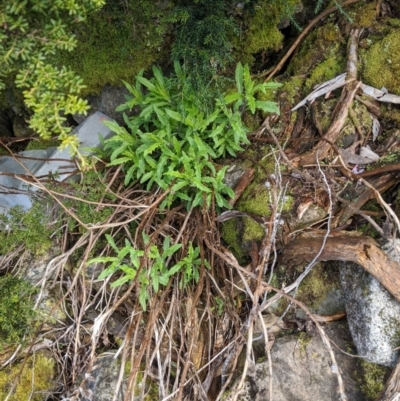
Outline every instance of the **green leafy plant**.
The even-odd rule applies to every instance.
[[[202,263],[200,256],[200,248],[198,247],[194,248],[191,242],[188,248],[187,255],[178,262],[176,266],[179,266],[179,270],[183,271],[182,272],[182,277],[180,285],[181,289],[186,287],[191,281],[198,283],[200,277],[199,268]],[[206,260],[204,260],[204,264],[208,269],[210,266]]]
[[[233,196],[233,191],[225,185],[223,180],[227,166],[218,170],[212,161],[228,154],[233,156],[242,149],[241,145],[249,143],[246,135],[249,130],[242,121],[242,114],[247,111],[254,113],[258,110],[280,113],[276,103],[256,100],[256,94],[280,86],[275,83],[256,84],[252,81],[248,67],[238,64],[236,70],[236,89],[222,98],[216,100],[213,112],[207,115],[200,110],[192,96],[187,96],[182,91],[186,77],[179,64],[175,62],[175,74],[167,79],[158,68],[153,67],[153,76],[150,80],[143,76],[143,71],[137,76],[135,86],[125,83],[132,97],[119,107],[119,111],[139,107],[140,115],[131,117],[123,116],[130,131],[114,122],[106,122],[107,126],[116,134],[105,142],[105,150],[110,153],[111,165],[123,165],[126,186],[134,181],[140,181],[149,190],[156,185],[164,190],[171,189],[161,207],[168,207],[176,200],[185,201],[188,209],[200,205],[210,206],[214,194],[218,207],[229,207],[224,195]]]
[[[149,297],[150,287],[154,292],[158,292],[161,286],[166,286],[173,275],[182,270],[183,276],[181,284],[181,288],[185,287],[191,280],[198,282],[199,276],[198,267],[201,263],[199,256],[200,251],[199,248],[193,248],[191,243],[188,248],[187,256],[172,266],[168,266],[168,261],[175,255],[178,250],[182,248],[182,244],[171,244],[169,236],[165,237],[161,250],[154,244],[146,234],[143,234],[143,239],[145,246],[145,250],[137,250],[126,238],[124,247],[119,249],[111,235],[106,234],[107,241],[115,252],[115,256],[98,257],[90,260],[87,264],[100,263],[105,263],[110,265],[99,275],[98,279],[103,280],[118,272],[122,275],[110,285],[113,287],[117,287],[137,279],[139,302],[145,311]]]

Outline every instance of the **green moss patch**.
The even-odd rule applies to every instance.
[[[21,365],[19,364],[15,364],[10,367],[4,368],[0,373],[0,399],[5,400],[12,385],[14,384],[15,380],[18,380],[18,384],[15,391],[8,400],[11,401],[41,401],[46,399],[46,393],[49,394],[54,386],[55,368],[55,364],[54,360],[41,354],[30,356],[25,364],[21,375],[19,376]]]
[[[289,69],[290,74],[302,75],[312,73],[307,79],[305,86],[306,91],[310,90],[316,85],[331,79],[340,73],[344,71],[346,60],[345,41],[340,31],[338,26],[331,23],[327,23],[322,26],[310,34],[302,46],[299,53],[290,64]]]
[[[362,377],[357,379],[361,384],[360,386],[361,390],[367,398],[369,400],[375,400],[380,394],[384,387],[385,379],[388,373],[388,368],[369,362],[363,359],[360,363],[362,370]]]
[[[259,0],[249,7],[244,16],[241,26],[242,28],[240,34],[232,39],[233,44],[236,54],[235,58],[251,65],[254,61],[254,55],[260,52],[271,51],[277,50],[281,48],[284,37],[278,27],[283,18],[293,14],[299,2],[298,0],[291,0],[268,2]]]
[[[0,346],[0,350],[6,347],[21,343],[25,335],[32,329],[32,325],[36,315],[33,309],[34,306],[33,295],[37,290],[27,282],[11,275],[0,276],[0,292],[1,296],[0,311],[0,335],[1,341]]]
[[[10,210],[8,215],[0,215],[2,225],[0,233],[0,254],[6,254],[13,251],[23,243],[25,249],[36,254],[44,254],[51,246],[50,234],[53,232],[49,226],[49,218],[45,203],[35,202],[31,208],[26,212],[23,208],[19,206],[14,207]]]
[[[381,40],[371,45],[367,51],[362,56],[363,65],[362,72],[362,78],[363,82],[374,87],[379,89],[385,87],[389,92],[400,95],[400,29],[395,29]]]
[[[324,300],[325,301],[329,293],[340,288],[340,283],[337,271],[335,271],[333,267],[329,267],[325,268],[324,264],[320,263],[313,267],[313,268],[308,275],[302,282],[299,287],[297,298],[311,309],[316,311]]]
[[[59,52],[55,57],[55,63],[68,66],[83,78],[84,84],[88,86],[83,94],[98,93],[105,84],[121,85],[123,80],[132,81],[137,73],[143,68],[147,68],[153,64],[167,58],[167,48],[166,41],[169,24],[166,17],[168,11],[152,0],[130,0],[122,2],[109,2],[100,11],[92,13],[85,23],[77,24],[74,32],[78,40],[78,47],[72,52]]]
[[[240,228],[238,227],[238,223],[239,219],[230,219],[222,224],[221,231],[221,236],[228,246],[230,250],[238,260],[240,262],[242,262],[244,257],[244,253],[241,245],[241,241],[239,231],[240,233]]]

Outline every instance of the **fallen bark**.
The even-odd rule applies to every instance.
[[[328,261],[332,260],[353,262],[358,264],[377,279],[399,302],[400,300],[400,265],[396,262],[388,257],[379,247],[377,243],[370,237],[349,235],[342,234],[338,236],[328,236],[325,246],[317,260],[320,261]],[[318,236],[313,238],[299,238],[286,245],[283,251],[283,261],[288,264],[295,265],[305,261],[310,262],[321,249],[323,238]]]
[[[348,84],[349,88],[345,87],[338,101],[338,105],[334,113],[335,114],[331,124],[326,133],[324,138],[333,143],[335,143],[340,134],[348,115],[348,110],[352,103],[358,88],[359,83],[355,82]],[[298,164],[303,166],[315,163],[318,160],[322,160],[327,154],[331,146],[328,141],[321,141],[308,153],[300,156]],[[293,161],[297,163],[297,160]]]
[[[341,132],[346,120],[351,105],[361,82],[352,81],[344,87],[333,114],[333,119],[324,137],[325,141],[321,141],[308,153],[300,156],[298,161],[301,166],[315,163],[316,160],[322,160],[327,154],[331,147],[330,142],[335,143]],[[350,38],[349,53],[347,65],[347,80],[356,79],[357,65],[357,51],[359,34],[359,30],[355,29],[351,34]]]
[[[400,359],[397,364],[386,383],[384,390],[380,396],[376,401],[400,401]]]
[[[229,204],[232,208],[244,191],[249,185],[251,182],[255,173],[255,169],[252,168],[245,171],[245,172],[239,180],[234,189],[235,194],[233,198],[229,201]]]

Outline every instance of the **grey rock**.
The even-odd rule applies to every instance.
[[[316,334],[308,343],[300,341],[298,336],[292,335],[277,339],[271,349],[273,401],[314,401],[318,400],[331,401],[339,401],[340,397],[337,391],[338,384],[336,375],[332,372],[330,356],[320,336]],[[244,385],[244,393],[238,397],[237,401],[269,401],[269,373],[268,362],[261,362],[250,369]],[[349,401],[361,401],[365,400],[356,382],[353,378],[353,374],[357,369],[356,360],[342,353],[334,348],[335,357],[344,381],[345,392]],[[329,338],[341,348],[345,348],[345,343],[351,339],[346,323],[336,322],[325,326],[325,331]],[[233,395],[228,395],[224,400],[231,401]]]
[[[324,209],[317,205],[313,204],[311,204],[307,209],[306,211],[300,219],[297,219],[296,227],[298,226],[309,225],[313,223],[317,222],[325,218],[328,214],[328,212]]]
[[[391,350],[399,346],[400,322],[400,303],[372,276],[361,267],[353,263],[344,263],[341,268],[340,275],[341,282],[345,298],[347,318],[354,343],[359,354],[371,362],[390,367],[394,367],[400,352]]]
[[[85,379],[79,390],[81,395],[78,401],[112,401],[115,394],[118,378],[120,373],[121,363],[119,358],[115,358],[115,354],[111,353],[106,353],[99,356],[93,365],[93,370],[85,373]],[[141,395],[143,382],[139,380],[135,387],[133,401],[144,401]],[[123,381],[116,398],[117,401],[123,401],[124,399],[126,388],[126,381]],[[154,400],[157,398],[149,398]]]
[[[27,137],[34,136],[35,132],[30,128],[29,129],[29,125],[26,121],[22,116],[16,116],[13,121],[13,132],[15,137]]]
[[[129,95],[129,91],[123,86],[121,87],[117,87],[106,85],[102,90],[99,95],[93,95],[88,97],[88,101],[90,106],[90,110],[89,113],[100,112],[105,114],[116,121],[120,124],[124,124],[122,112],[117,112],[116,109],[118,106],[126,102],[126,96]],[[84,115],[79,114],[75,114],[73,117],[75,121],[79,124],[86,118]],[[128,115],[134,114],[128,110],[124,112]]]
[[[13,136],[10,121],[6,118],[4,116],[0,115],[0,137],[11,137]]]
[[[225,172],[224,182],[227,186],[233,189],[234,189],[240,179],[246,171],[246,169],[240,166],[234,165],[233,165],[227,169],[226,174]]]
[[[321,303],[316,307],[310,307],[311,312],[316,314],[323,315],[331,315],[345,311],[345,303],[343,291],[340,289],[331,288],[333,289],[327,293],[325,299],[321,301]],[[297,307],[295,314],[296,318],[305,320],[307,318],[306,314],[303,309]]]
[[[27,175],[27,170],[34,174],[35,174],[44,162],[43,160],[48,159],[55,150],[55,148],[50,148],[46,150],[23,151],[18,155],[22,157],[19,160],[21,164],[17,163],[11,156],[2,156],[0,159],[0,171],[6,174]],[[18,205],[28,210],[31,207],[32,203],[26,184],[18,179],[8,175],[0,175],[0,187],[10,192],[0,194],[0,213],[6,213],[11,208]]]
[[[85,384],[81,388],[81,394],[80,401],[109,401],[113,399],[115,392],[115,388],[118,380],[120,369],[120,361],[113,356],[112,354],[100,355],[97,360],[92,371],[85,374]],[[121,388],[118,394],[117,401],[123,401],[124,397],[123,389]]]
[[[21,152],[18,156],[27,157],[31,159],[21,158],[20,160],[26,169],[25,169],[11,157],[5,156],[0,158],[0,171],[4,173],[19,174],[28,175],[27,170],[38,177],[44,177],[48,176],[58,180],[62,181],[70,177],[72,172],[76,170],[76,164],[71,159],[69,148],[61,150],[54,148],[50,148],[45,150],[36,150]],[[0,213],[7,213],[8,209],[14,206],[19,205],[28,210],[32,206],[31,195],[37,188],[28,185],[22,181],[7,175],[0,175],[0,187],[3,191],[8,188],[10,192],[0,194]],[[81,143],[80,150],[82,154],[90,154],[85,148],[92,148],[99,147],[101,144],[99,137],[108,138],[113,134],[110,129],[104,125],[104,121],[110,121],[111,119],[102,113],[96,112],[79,125],[72,133],[77,135]]]

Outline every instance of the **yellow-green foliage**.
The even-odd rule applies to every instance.
[[[394,105],[389,104],[385,104],[381,106],[382,116],[383,120],[392,123],[389,125],[393,125],[393,122],[395,126],[400,126],[400,110],[396,107],[394,107]]]
[[[0,292],[1,296],[0,311],[0,350],[8,346],[20,343],[31,327],[36,314],[33,309],[34,303],[32,297],[36,289],[27,282],[11,275],[0,276]]]
[[[381,366],[364,360],[360,362],[362,369],[363,373],[363,377],[361,380],[361,391],[364,393],[368,400],[375,400],[383,389],[385,381],[385,377],[388,371],[386,367]]]
[[[331,275],[324,269],[324,265],[321,263],[313,267],[308,276],[304,279],[299,287],[297,298],[311,309],[317,309],[321,303],[331,291],[340,287],[339,278]]]
[[[354,102],[352,107],[349,110],[349,115],[354,125],[355,126],[359,128],[361,130],[364,128],[366,135],[372,128],[372,120],[371,115],[368,110],[366,106],[358,102]]]
[[[374,87],[379,89],[384,86],[389,92],[400,95],[400,29],[395,29],[381,40],[371,45],[369,49],[363,54],[362,61],[363,61],[362,78],[363,82]]]
[[[171,4],[160,6],[159,2],[151,0],[129,0],[122,2],[108,2],[99,12],[93,13],[89,16],[85,24],[81,24],[74,27],[74,32],[77,36],[78,44],[73,53],[59,52],[55,57],[55,62],[68,66],[81,76],[87,88],[82,92],[86,94],[99,92],[105,84],[121,85],[122,80],[133,81],[136,74],[142,69],[147,68],[156,62],[160,61],[167,56],[166,35],[169,25],[165,17]]]
[[[372,127],[372,119],[370,114],[366,106],[356,101],[355,101],[349,109],[349,114],[346,120],[345,125],[341,133],[338,145],[342,146],[340,139],[344,138],[347,135],[351,135],[357,132],[363,132],[365,136],[371,131]]]
[[[284,82],[283,81],[283,86],[279,89],[278,89],[280,97],[281,98],[283,97],[293,104],[298,100],[299,100],[301,90],[303,85],[304,79],[303,77],[295,76],[291,76],[289,79]]]
[[[300,52],[292,61],[289,68],[289,72],[293,74],[299,75],[311,73],[305,84],[306,89],[309,90],[314,86],[332,78],[345,69],[345,41],[340,31],[338,26],[328,22],[310,34],[302,46]]]
[[[5,400],[8,393],[15,380],[19,380],[14,394],[7,400],[12,401],[43,401],[46,397],[46,392],[51,392],[53,385],[54,387],[55,365],[54,360],[46,357],[41,354],[37,354],[28,358],[22,372],[21,376],[18,377],[21,367],[19,363],[5,368],[0,372],[0,399]]]
[[[261,217],[269,217],[271,214],[271,203],[274,200],[265,185],[266,177],[268,173],[273,174],[275,167],[275,161],[273,156],[263,158],[258,163],[259,168],[258,168],[252,183],[245,190],[236,206],[238,210]],[[244,218],[243,240],[247,241],[260,240],[265,236],[265,229],[252,218]],[[290,196],[286,196],[282,208],[282,212],[287,212],[291,210],[293,203],[293,198]],[[271,152],[271,148],[266,147],[261,151],[265,154],[267,152]],[[247,151],[248,156],[257,157],[252,151]],[[283,165],[280,169],[284,169]],[[278,208],[282,207],[278,204]]]
[[[256,4],[247,11],[244,16],[244,21],[242,25],[243,29],[238,37],[234,37],[232,41],[236,52],[238,53],[236,58],[241,60],[244,63],[252,64],[254,60],[254,54],[262,51],[271,50],[277,50],[282,46],[283,36],[278,27],[283,18],[287,17],[286,13],[294,10],[299,1],[297,0],[275,1],[271,2],[262,0],[259,0]]]
[[[326,59],[317,65],[313,69],[309,77],[305,83],[305,88],[310,91],[314,86],[322,83],[328,80],[333,78],[343,72],[345,64],[343,59],[338,58],[337,54],[333,53],[328,55]]]
[[[318,99],[315,102],[314,110],[315,110],[316,117],[320,124],[322,131],[325,132],[329,127],[331,123],[332,113],[337,103],[337,99],[322,100]]]

